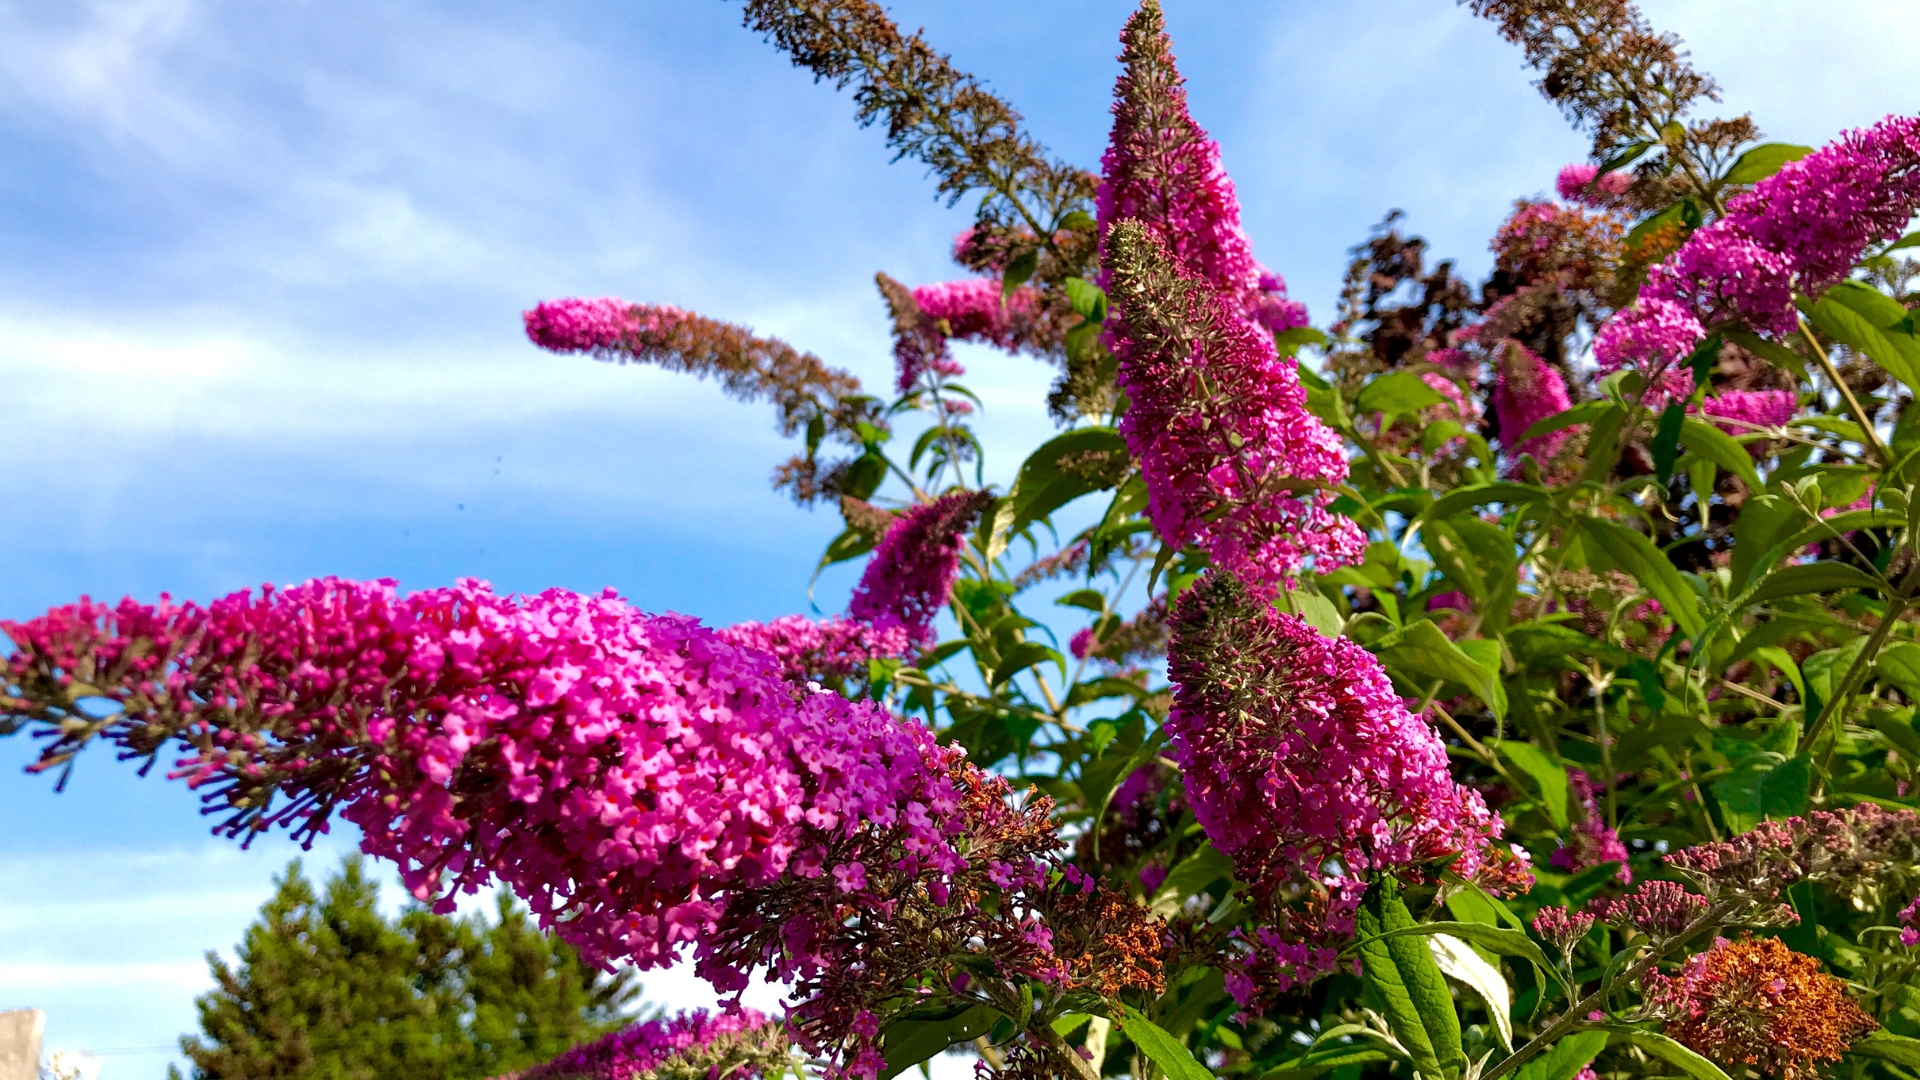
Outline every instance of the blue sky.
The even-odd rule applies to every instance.
[[[730,3],[437,0],[0,0],[0,459],[15,526],[0,532],[0,615],[23,618],[81,594],[197,597],[317,575],[392,576],[411,588],[480,575],[505,590],[616,587],[644,608],[685,610],[719,623],[804,610],[806,578],[836,519],[798,510],[766,487],[767,471],[788,453],[766,408],[737,406],[697,381],[538,353],[520,335],[518,312],[544,297],[610,295],[678,304],[779,335],[884,388],[890,377],[885,317],[870,281],[877,269],[913,283],[953,276],[945,252],[966,211],[943,208],[915,164],[889,166],[880,133],[852,126],[850,103],[744,32]],[[1166,0],[1195,115],[1221,140],[1258,252],[1325,321],[1350,247],[1390,207],[1476,276],[1491,232],[1515,196],[1542,193],[1586,145],[1532,89],[1516,52],[1446,0],[1254,3]],[[0,789],[0,1004],[49,1008],[49,1047],[164,1048],[190,1026],[207,948],[230,948],[290,852],[280,843],[243,854],[208,839],[188,793],[102,759],[85,761],[66,796],[17,774]],[[1645,6],[1775,139],[1808,143],[1920,102],[1920,26],[1913,3],[1657,0]],[[1103,146],[1122,2],[915,1],[893,10],[1018,104],[1038,137],[1065,157],[1091,165]],[[990,480],[1051,429],[1040,403],[1049,374],[1030,361],[974,353],[969,383],[985,397]],[[106,1080],[161,1074],[167,1053],[109,1054]],[[653,977],[656,1000],[692,1001],[683,976]],[[0,769],[15,771],[31,748],[0,739]],[[820,603],[836,609],[852,577],[826,577]]]

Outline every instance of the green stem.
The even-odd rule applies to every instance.
[[[1893,462],[1891,451],[1881,439],[1868,413],[1832,364],[1826,348],[1820,342],[1807,322],[1800,318],[1799,329],[1811,348],[1813,356],[1823,373],[1835,387],[1860,426],[1871,450],[1883,468]]]
[[[1888,597],[1886,609],[1865,645],[1850,666],[1819,714],[1808,726],[1801,739],[1796,752],[1810,751],[1830,717],[1833,721],[1834,736],[1823,756],[1821,776],[1815,778],[1815,794],[1822,788],[1826,767],[1830,764],[1840,725],[1844,716],[1844,705],[1858,689],[1900,617],[1909,605],[1916,589],[1920,589],[1920,559],[1901,581],[1895,593]]]

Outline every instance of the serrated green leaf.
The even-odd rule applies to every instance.
[[[1909,642],[1895,642],[1885,646],[1875,659],[1874,666],[1875,673],[1895,686],[1913,702],[1920,702],[1920,644]]]
[[[1071,471],[1061,466],[1096,455],[1117,455],[1123,459],[1126,452],[1125,442],[1114,428],[1090,426],[1070,430],[1052,438],[1031,453],[1023,463],[1008,494],[997,504],[991,519],[988,549],[991,558],[1004,551],[1009,537],[1019,533],[1075,499],[1106,487],[1095,474],[1087,470]]]
[[[1108,307],[1107,295],[1097,285],[1078,277],[1068,277],[1063,283],[1073,310],[1091,323],[1100,323],[1105,320]]]
[[[1444,975],[1470,988],[1481,998],[1501,1044],[1509,1053],[1513,1050],[1512,1005],[1512,991],[1501,972],[1460,938],[1442,933],[1427,935],[1429,950]]]
[[[1040,253],[1038,249],[1030,249],[1013,258],[1008,264],[1003,276],[1002,287],[1002,296],[1003,300],[1031,278],[1036,270]]]
[[[1834,562],[1817,562],[1809,564],[1799,564],[1780,567],[1767,576],[1749,596],[1747,602],[1751,604],[1766,603],[1789,596],[1852,589],[1876,591],[1881,587],[1876,578],[1850,565]]]
[[[1314,1049],[1299,1057],[1276,1066],[1261,1075],[1259,1080],[1310,1080],[1332,1070],[1348,1066],[1364,1066],[1393,1060],[1391,1056],[1382,1050],[1370,1046],[1355,1044],[1330,1046]]]
[[[1006,650],[1000,662],[994,667],[991,684],[996,687],[1004,685],[1016,674],[1041,663],[1052,661],[1057,665],[1063,680],[1067,677],[1067,667],[1065,659],[1058,651],[1043,643],[1032,641],[1022,641],[1014,644]]]
[[[1442,520],[1474,507],[1497,503],[1512,505],[1528,504],[1548,500],[1552,492],[1543,486],[1513,482],[1495,482],[1456,489],[1437,500],[1420,516],[1425,519]]]
[[[1853,1054],[1889,1062],[1909,1068],[1920,1068],[1920,1039],[1894,1034],[1883,1030],[1871,1033],[1854,1042],[1847,1052]]]
[[[1213,882],[1232,875],[1234,860],[1206,841],[1196,853],[1183,860],[1170,871],[1150,903],[1153,913],[1162,917],[1167,917],[1178,911],[1187,898],[1203,890]]]
[[[1650,449],[1656,472],[1663,485],[1670,480],[1677,457],[1680,437],[1686,416],[1686,403],[1676,399],[1661,413]]]
[[[1592,423],[1605,414],[1619,411],[1619,406],[1609,401],[1596,400],[1576,404],[1561,412],[1544,418],[1530,425],[1516,442],[1524,443],[1553,432],[1585,423]]]
[[[1689,416],[1684,419],[1678,439],[1689,451],[1711,462],[1720,468],[1740,477],[1752,493],[1762,493],[1764,487],[1747,448],[1713,424]]]
[[[1842,282],[1833,287],[1811,307],[1807,317],[1816,329],[1837,341],[1863,352],[1879,366],[1911,388],[1920,383],[1920,344],[1911,335],[1887,329],[1905,315],[1897,302],[1872,288],[1855,282]],[[1895,315],[1884,304],[1889,304],[1900,313]]]

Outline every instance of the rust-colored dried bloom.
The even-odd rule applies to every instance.
[[[635,304],[613,299],[585,300],[545,301],[523,315],[530,340],[553,352],[584,352],[604,361],[646,363],[720,380],[730,395],[743,400],[772,400],[780,410],[782,433],[795,434],[816,417],[830,417],[840,400],[860,393],[857,378],[777,339],[758,337],[745,327],[708,318],[668,305]]]
[[[902,157],[918,158],[939,180],[939,192],[952,204],[973,191],[987,192],[979,210],[979,224],[996,233],[1037,219],[1051,224],[1090,202],[1094,179],[1084,171],[1052,158],[1021,126],[1018,112],[926,43],[919,33],[904,36],[880,5],[869,0],[747,0],[744,25],[767,36],[799,66],[840,88],[853,86],[857,120],[864,126],[884,119],[888,144]]]
[[[1691,67],[1677,35],[1656,33],[1630,0],[1461,0],[1473,13],[1498,23],[1501,37],[1523,48],[1528,63],[1543,74],[1537,86],[1576,126],[1592,132],[1594,159],[1603,160],[1622,144],[1661,132],[1668,123],[1678,123],[1701,101],[1719,101],[1718,89],[1711,77]],[[1687,131],[1690,153],[1722,153],[1758,135],[1750,121],[1742,117],[1731,120],[1697,122]]]
[[[1816,1073],[1815,1063],[1838,1061],[1854,1040],[1878,1028],[1878,1024],[1845,994],[1843,982],[1822,972],[1819,960],[1790,950],[1776,938],[1760,938],[1731,943],[1719,939],[1711,949],[1690,959],[1677,977],[1650,974],[1645,981],[1649,1010],[1666,1021],[1666,1034],[1717,1063],[1748,1065],[1768,1076],[1789,1080]]]

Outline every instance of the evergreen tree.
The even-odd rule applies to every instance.
[[[608,977],[582,963],[570,947],[544,934],[506,895],[499,898],[493,920],[482,914],[456,919],[413,906],[392,920],[378,910],[378,886],[353,856],[318,894],[295,860],[237,949],[237,966],[209,951],[216,988],[196,1001],[202,1034],[180,1040],[196,1080],[481,1080],[544,1060],[626,1021],[620,1010],[637,994],[630,971]]]

